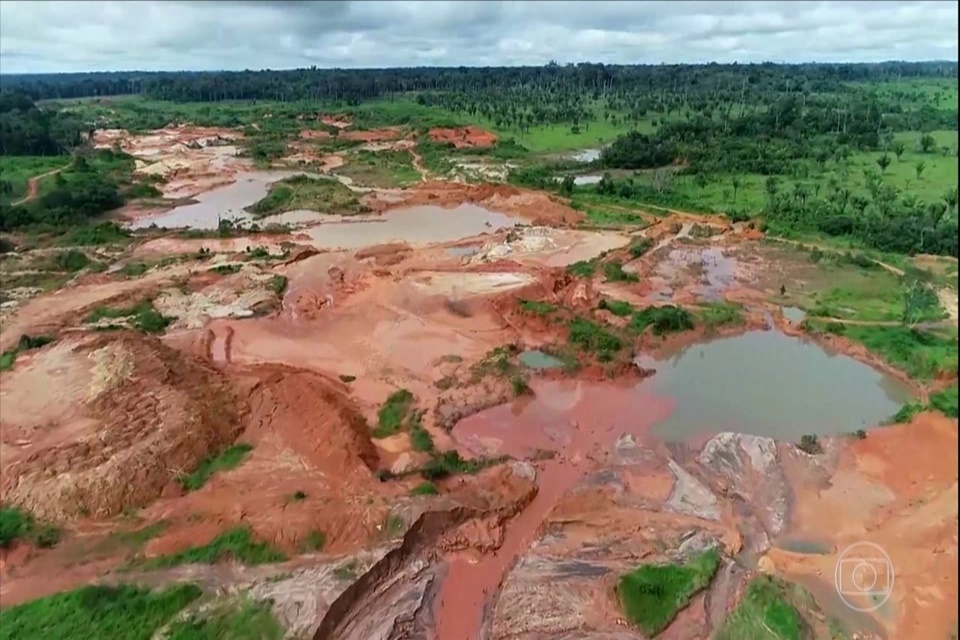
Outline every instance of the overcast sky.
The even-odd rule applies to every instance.
[[[515,65],[576,62],[637,63],[859,61],[958,59],[957,2],[936,2],[601,2],[594,0],[562,2],[371,1],[159,1],[69,2],[3,0],[0,4],[0,73],[131,70],[191,70],[317,67],[353,67]]]

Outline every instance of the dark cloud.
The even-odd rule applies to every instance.
[[[340,67],[516,65],[587,61],[612,63],[808,61],[857,61],[957,59],[957,2],[496,2],[256,1],[32,2],[5,0],[0,3],[0,73],[136,69],[177,70],[287,68],[307,66]]]

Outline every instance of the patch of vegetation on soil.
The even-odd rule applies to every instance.
[[[458,451],[450,450],[437,455],[419,469],[423,478],[430,481],[461,474],[473,474],[493,465],[501,463],[507,459],[506,457],[488,458],[480,458],[468,460],[461,457]]]
[[[715,327],[729,325],[738,325],[743,324],[744,320],[743,313],[743,307],[738,304],[724,302],[700,303],[700,309],[697,314],[699,321],[703,323],[706,327]]]
[[[410,414],[414,400],[413,394],[409,390],[401,389],[390,395],[378,411],[378,423],[370,435],[375,438],[386,438],[400,432]]]
[[[534,300],[521,300],[518,307],[523,311],[530,314],[543,317],[547,316],[557,311],[558,307],[555,305],[547,302]]]
[[[245,525],[224,532],[205,545],[192,547],[176,553],[134,561],[130,566],[145,569],[157,569],[189,564],[214,564],[231,559],[245,565],[253,565],[282,562],[287,559],[283,553],[271,547],[267,543],[255,541],[251,529]]]
[[[308,552],[317,552],[322,551],[326,544],[327,540],[326,534],[322,531],[315,529],[311,529],[302,542],[301,549]]]
[[[434,495],[438,495],[439,491],[435,484],[429,481],[425,481],[410,490],[410,495],[415,496]]]
[[[568,342],[583,350],[601,354],[611,354],[620,350],[623,346],[622,340],[593,322],[584,318],[577,317],[570,320],[569,327]]]
[[[572,275],[579,277],[592,277],[596,270],[596,262],[592,260],[588,261],[579,261],[567,266],[566,271]]]
[[[219,454],[204,459],[192,473],[181,476],[178,480],[183,490],[188,492],[198,490],[217,472],[231,470],[239,466],[253,447],[245,443],[239,443],[229,447]]]
[[[690,330],[694,329],[694,318],[687,310],[672,305],[665,305],[660,307],[651,306],[634,313],[628,326],[629,330],[640,334],[651,326],[653,335],[658,336]]]
[[[267,196],[246,208],[249,212],[259,217],[277,214],[294,210],[308,210],[326,214],[355,215],[367,212],[368,208],[358,200],[354,192],[338,181],[326,178],[313,178],[303,175],[297,175],[277,182],[271,185]]]
[[[201,596],[201,590],[193,584],[174,586],[161,591],[152,591],[130,585],[110,586],[89,586],[41,598],[0,610],[0,640],[87,640],[95,638],[122,638],[126,640],[148,640],[178,612]]]
[[[88,323],[97,323],[105,319],[129,319],[129,324],[145,333],[162,333],[174,319],[162,315],[155,309],[151,300],[147,299],[133,306],[113,308],[101,306],[94,309],[84,320]]]
[[[603,264],[603,270],[606,282],[639,282],[639,276],[635,274],[623,271],[622,264],[618,261],[611,261]]]
[[[389,150],[377,151],[370,151],[361,149],[349,155],[346,159],[346,163],[334,171],[337,174],[347,176],[358,186],[381,188],[396,188],[408,186],[419,181],[421,177],[419,172],[415,169],[412,163],[412,158],[409,152]]]
[[[598,309],[606,310],[615,315],[621,317],[625,317],[631,315],[634,311],[633,306],[628,302],[610,299],[602,299],[598,304]]]
[[[958,418],[958,387],[955,385],[930,395],[927,403],[917,402],[906,403],[892,418],[889,422],[899,424],[907,423],[918,413],[931,410],[939,411],[948,417]]]
[[[60,540],[61,534],[60,529],[52,524],[37,522],[31,514],[15,506],[1,506],[0,511],[0,548],[5,549],[10,547],[19,540],[27,541],[41,548],[48,548],[56,546]]]
[[[617,592],[624,615],[633,624],[640,628],[646,635],[653,636],[663,630],[690,601],[693,596],[708,585],[719,566],[720,556],[716,548],[703,552],[684,564],[645,565],[620,577]]]
[[[169,632],[165,637],[170,640],[281,640],[284,636],[284,630],[273,616],[268,602],[255,602],[247,598],[241,598],[239,602],[232,600],[217,605],[198,614],[191,615],[184,619],[175,620],[169,627]]]
[[[34,349],[40,348],[57,340],[52,336],[31,336],[24,334],[20,338],[16,347],[7,350],[0,354],[0,371],[6,370],[12,368],[18,355],[23,352]]]
[[[806,624],[798,611],[791,603],[785,592],[787,586],[781,581],[771,576],[761,575],[752,580],[738,606],[723,624],[714,636],[715,640],[741,640],[747,638],[769,638],[773,640],[799,640],[806,637]]]

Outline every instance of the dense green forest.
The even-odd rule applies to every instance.
[[[776,92],[835,92],[845,83],[899,80],[920,77],[957,78],[957,62],[940,62],[860,64],[740,65],[609,65],[588,63],[531,67],[346,69],[303,69],[279,71],[204,72],[134,72],[0,75],[0,89],[18,89],[36,100],[138,94],[152,99],[197,102],[232,100],[317,101],[345,101],[354,104],[392,94],[410,92],[439,92],[481,97],[492,92],[528,89],[558,96],[563,95],[635,93],[669,95],[674,102],[686,96],[711,94],[724,101]],[[478,109],[485,103],[482,99],[475,102]]]
[[[114,126],[143,131],[177,122],[246,128],[251,155],[263,162],[283,154],[287,143],[304,126],[323,127],[307,114],[341,112],[352,116],[356,128],[401,124],[419,129],[474,123],[498,133],[501,142],[488,155],[520,165],[511,174],[512,182],[561,191],[578,203],[648,204],[725,214],[736,220],[757,219],[775,234],[813,233],[846,238],[865,247],[894,252],[957,255],[956,146],[957,116],[957,62],[901,63],[878,64],[736,65],[683,65],[629,66],[590,64],[503,68],[440,68],[169,73],[108,73],[0,76],[0,156],[49,156],[78,150],[94,126]],[[0,229],[18,228],[44,222],[65,223],[98,208],[78,205],[60,193],[30,206],[0,208]],[[574,169],[556,156],[559,150],[602,147],[599,159],[575,170],[609,172],[599,184],[583,186],[556,177]],[[109,177],[91,171],[75,173],[91,183],[72,197],[112,205],[98,180],[122,190],[115,170]],[[428,162],[453,152],[421,138],[421,151]],[[9,192],[9,178],[0,181]]]

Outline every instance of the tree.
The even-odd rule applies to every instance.
[[[922,159],[915,164],[915,170],[917,179],[919,180],[925,168],[925,163]]]
[[[561,194],[569,197],[573,192],[575,184],[575,178],[569,175],[564,177],[560,185],[560,192]]]
[[[958,203],[958,192],[957,187],[952,187],[945,193],[944,197],[944,201],[947,207],[947,212],[951,216]]]
[[[902,142],[898,142],[894,144],[893,150],[897,158],[898,162],[900,161],[902,156],[905,152],[906,148],[905,144]]]
[[[672,183],[672,173],[667,169],[660,168],[654,171],[652,180],[652,184],[656,191],[661,194],[665,191],[669,191]]]
[[[933,136],[928,133],[921,136],[919,143],[921,149],[923,153],[929,153],[936,145],[936,141]]]
[[[940,306],[938,297],[930,285],[917,279],[914,279],[904,283],[901,292],[901,297],[903,304],[903,311],[901,321],[904,326],[912,329],[926,316]]]
[[[779,187],[779,182],[776,176],[768,176],[765,182],[765,190],[768,200],[769,207],[772,208],[775,202]]]
[[[881,173],[884,173],[891,163],[891,158],[886,154],[881,155],[876,161],[881,170]]]
[[[709,180],[706,174],[702,172],[699,172],[695,175],[694,180],[701,192],[708,184]]]
[[[733,204],[736,204],[737,195],[738,191],[742,185],[741,179],[738,175],[734,175],[731,179],[731,185],[733,192]]]

